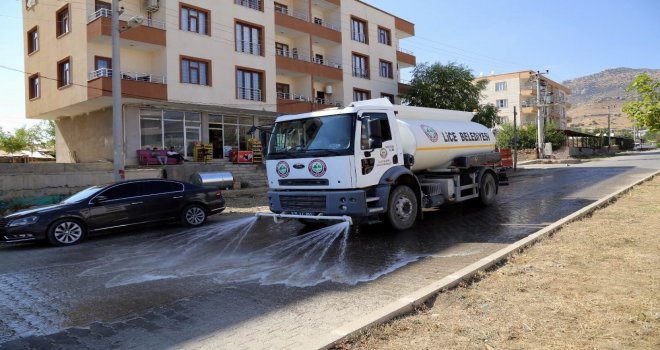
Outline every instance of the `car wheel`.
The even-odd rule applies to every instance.
[[[416,219],[418,211],[417,199],[413,190],[404,184],[393,189],[389,198],[387,218],[392,227],[397,230],[405,230],[413,226]]]
[[[83,225],[78,221],[74,219],[61,219],[54,222],[49,228],[47,234],[48,241],[55,246],[64,246],[73,245],[79,243],[85,235],[86,231]]]
[[[181,214],[181,220],[184,225],[194,227],[202,225],[206,221],[207,215],[205,209],[201,205],[193,204],[185,207]]]

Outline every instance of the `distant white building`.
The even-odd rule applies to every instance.
[[[517,72],[492,75],[476,78],[475,81],[484,80],[488,81],[480,103],[484,104],[491,103],[499,108],[500,123],[514,123],[514,118],[513,110],[515,106],[518,113],[516,123],[518,125],[535,124],[537,120],[538,106],[537,99],[538,94],[535,73],[531,71],[521,71]],[[545,110],[546,120],[552,121],[559,129],[566,129],[569,121],[566,112],[570,105],[566,101],[566,96],[570,94],[570,89],[565,86],[545,77],[541,77],[541,87],[540,92]]]

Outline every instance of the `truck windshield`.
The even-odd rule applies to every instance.
[[[278,122],[275,125],[269,142],[268,151],[268,158],[277,158],[296,157],[302,154],[313,156],[327,156],[352,154],[353,146],[352,141],[353,129],[355,114],[341,114],[337,115],[301,119]]]

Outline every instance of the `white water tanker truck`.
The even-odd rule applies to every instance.
[[[493,203],[501,181],[506,180],[506,174],[494,167],[500,160],[500,154],[495,151],[495,137],[489,129],[471,121],[473,114],[468,112],[393,105],[385,98],[355,102],[343,109],[331,109],[295,115],[284,115],[276,119],[267,147],[266,162],[269,189],[268,196],[271,213],[260,213],[256,215],[273,217],[277,220],[295,218],[305,222],[316,220],[340,220],[364,223],[387,221],[397,230],[409,229],[422,214],[422,209],[435,207],[447,202],[474,200],[488,205]]]

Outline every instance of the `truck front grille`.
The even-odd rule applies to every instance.
[[[329,184],[328,179],[281,179],[279,181],[279,185],[284,186],[328,186]]]
[[[307,196],[285,195],[280,195],[280,203],[284,211],[318,212],[324,212],[326,208],[326,200],[325,196]]]

